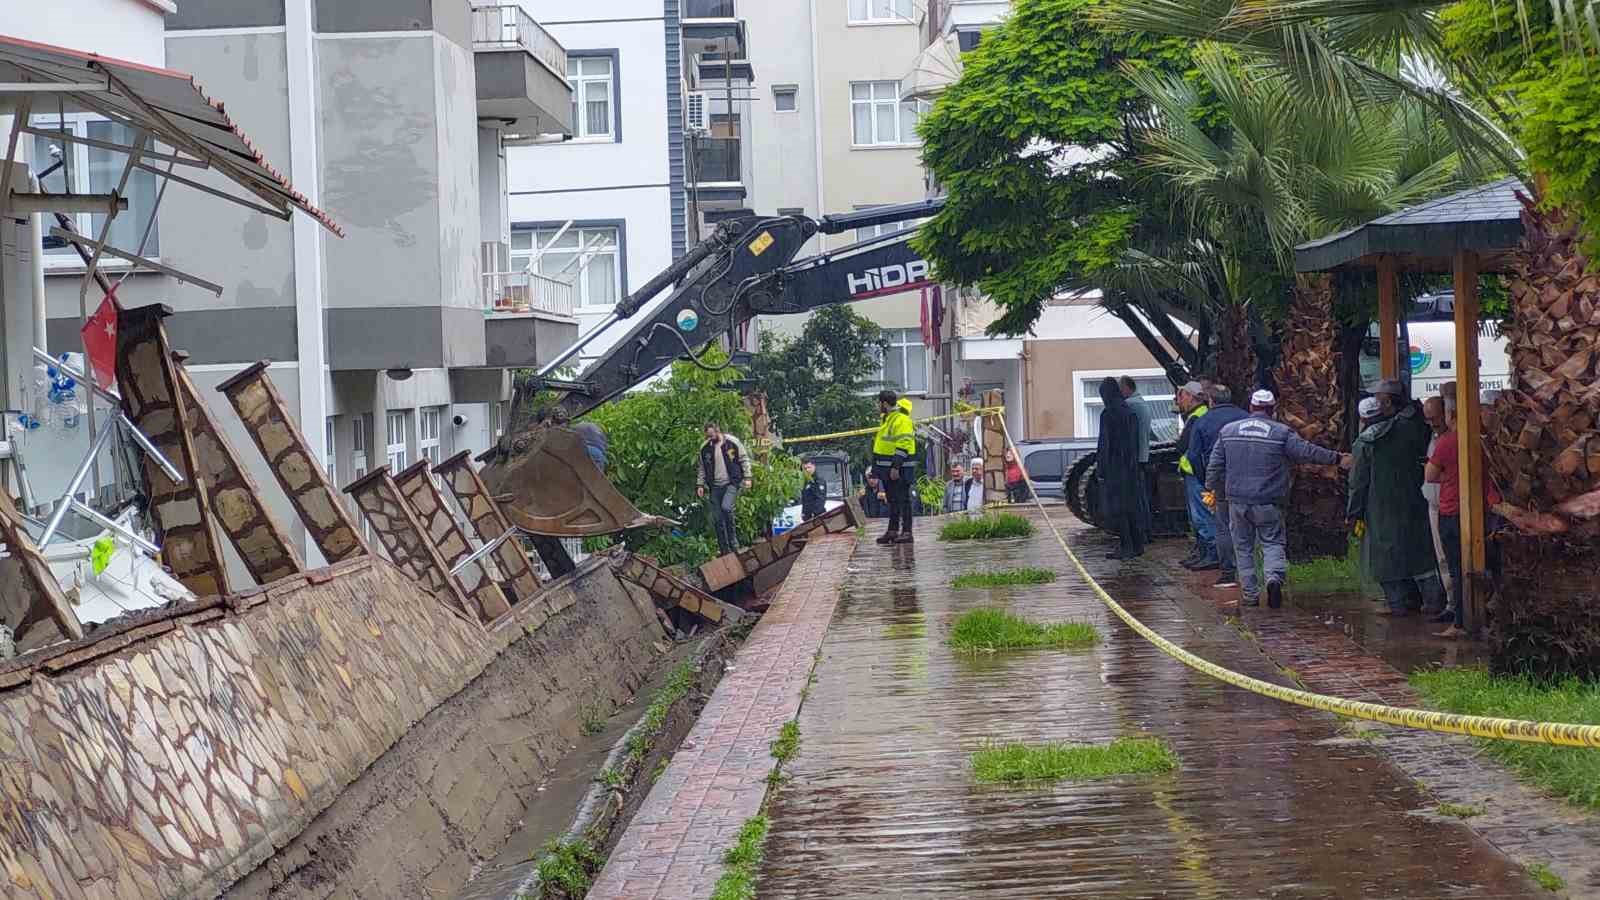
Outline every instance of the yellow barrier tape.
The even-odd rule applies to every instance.
[[[878,430],[878,425],[864,428],[839,432],[782,439],[782,444],[786,446],[793,444],[875,434]],[[913,424],[918,425],[930,422],[956,418],[962,418],[1004,412],[1004,406],[978,408],[914,420]]]
[[[1278,685],[1226,669],[1173,644],[1134,617],[1102,588],[1068,545],[1038,497],[1031,480],[1025,472],[1033,502],[1060,546],[1084,582],[1110,611],[1163,653],[1196,670],[1231,685],[1278,700],[1344,716],[1434,732],[1572,747],[1600,748],[1600,725],[1544,722],[1454,714],[1390,706],[1335,697]],[[1007,445],[1017,450],[1002,417],[997,416]]]

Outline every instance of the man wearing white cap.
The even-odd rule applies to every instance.
[[[1259,587],[1252,561],[1257,543],[1261,545],[1269,608],[1281,607],[1283,584],[1287,576],[1286,531],[1283,508],[1289,496],[1293,464],[1301,463],[1350,466],[1350,457],[1305,441],[1286,424],[1274,420],[1275,396],[1268,390],[1258,390],[1251,395],[1250,416],[1223,427],[1211,452],[1205,483],[1211,494],[1227,496],[1231,530],[1242,588],[1241,606],[1259,606]]]
[[[985,499],[984,476],[984,461],[982,456],[972,458],[969,473],[969,477],[966,483],[966,495],[964,509],[968,517],[981,516]]]
[[[1427,501],[1422,492],[1427,447],[1433,435],[1415,404],[1408,402],[1403,382],[1386,378],[1373,390],[1379,405],[1380,422],[1362,432],[1353,446],[1355,463],[1348,483],[1347,520],[1364,523],[1373,575],[1383,587],[1389,616],[1409,616],[1418,606],[1431,615],[1444,609],[1444,594],[1432,543]]]

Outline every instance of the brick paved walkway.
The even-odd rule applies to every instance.
[[[801,746],[769,808],[772,822],[759,889],[762,900],[796,897],[1249,897],[1530,898],[1542,895],[1516,864],[1461,823],[1432,814],[1437,801],[1365,743],[1341,733],[1334,718],[1227,687],[1169,659],[1110,617],[1073,575],[1050,538],[967,545],[939,545],[928,522],[915,548],[859,546],[800,721]],[[1169,776],[1018,787],[979,786],[971,780],[969,754],[990,740],[1097,742],[1132,733],[1158,734],[1176,748],[1183,767]],[[1159,566],[1118,567],[1102,558],[1101,536],[1078,530],[1070,537],[1108,589],[1151,627],[1197,654],[1258,677],[1283,681],[1275,666],[1210,609],[1173,600],[1179,590]],[[992,603],[1044,620],[1079,619],[1096,623],[1105,641],[1092,651],[963,655],[945,646],[950,624],[963,610]],[[963,571],[1020,565],[1047,566],[1062,575],[1054,584],[994,591],[950,589],[950,579]],[[1394,680],[1369,679],[1374,690]]]
[[[708,898],[723,869],[721,859],[745,821],[758,813],[768,788],[766,779],[775,764],[769,749],[783,724],[795,717],[818,650],[834,612],[854,541],[851,535],[816,538],[808,544],[772,605],[753,630],[684,743],[635,816],[588,895],[590,900]]]

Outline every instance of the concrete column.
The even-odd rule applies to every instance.
[[[1004,501],[1006,492],[1004,451],[1006,448],[1005,437],[1000,420],[1001,414],[989,414],[982,417],[982,436],[984,467],[984,504]],[[999,390],[989,390],[982,393],[981,406],[985,408],[1000,406],[1005,403],[1005,393]]]

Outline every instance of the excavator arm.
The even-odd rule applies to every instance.
[[[695,359],[708,344],[759,314],[795,314],[826,306],[886,296],[931,285],[928,265],[908,245],[915,230],[893,232],[800,260],[794,258],[813,236],[928,217],[939,210],[942,199],[868,209],[815,220],[802,216],[744,217],[721,223],[711,236],[618,305],[613,313],[533,377],[520,380],[513,395],[511,428],[500,444],[478,458],[488,463],[482,475],[492,491],[503,496],[506,514],[523,530],[554,537],[605,534],[658,522],[639,513],[592,465],[576,432],[561,426],[648,379],[679,358]],[[663,291],[672,292],[569,381],[555,376],[603,333],[638,314]],[[552,407],[531,410],[530,393],[545,390],[558,394]]]

